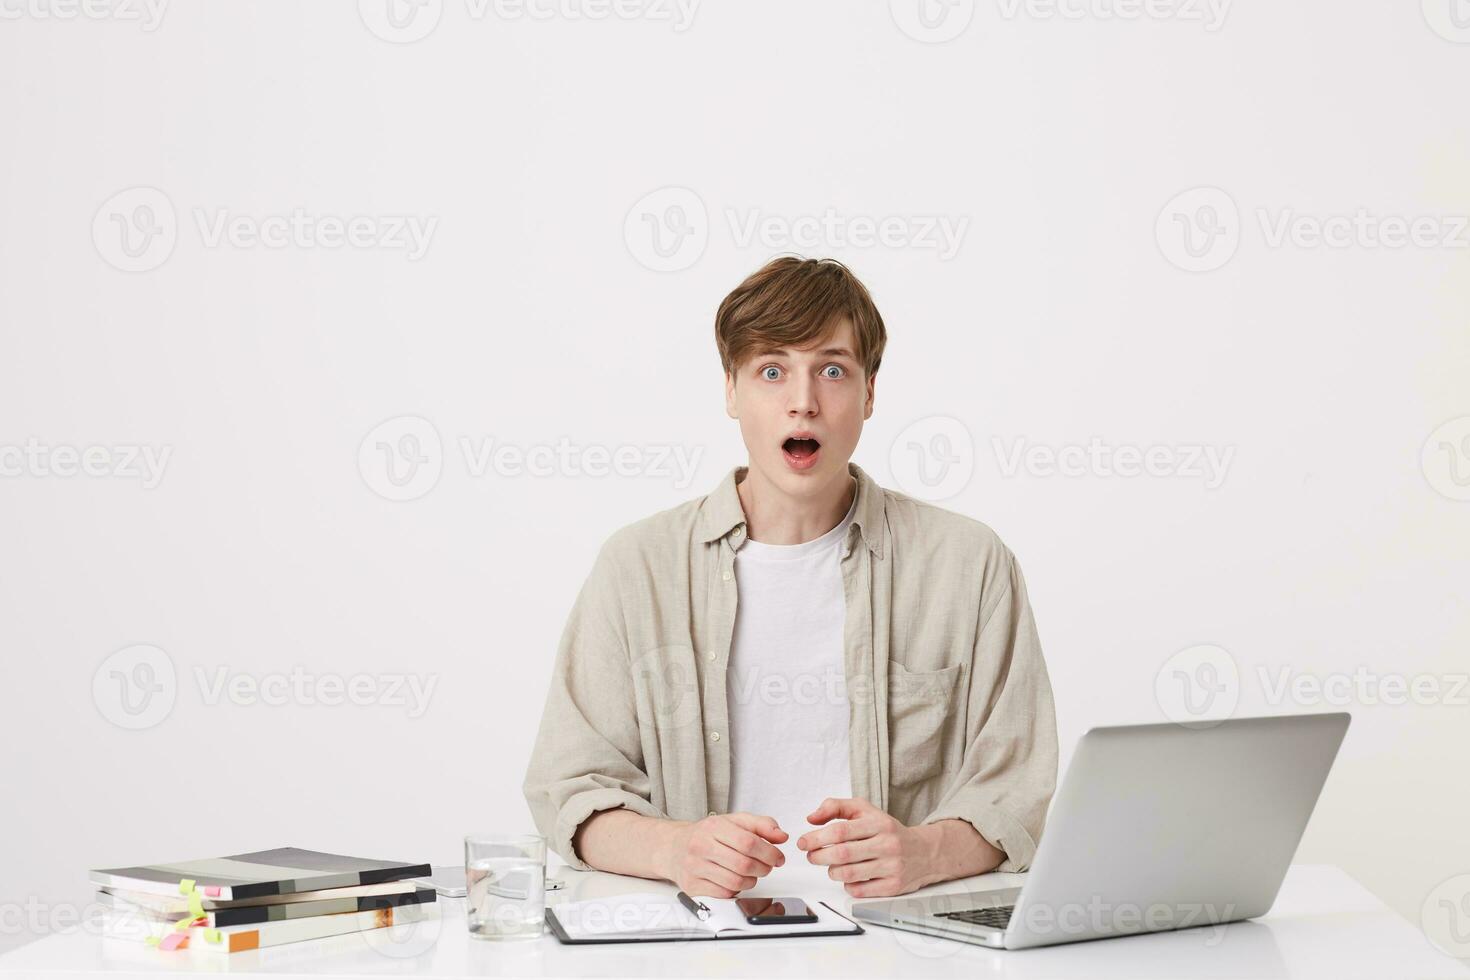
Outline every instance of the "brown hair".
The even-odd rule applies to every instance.
[[[716,316],[715,329],[717,344],[725,373],[730,374],[749,357],[786,347],[801,348],[817,342],[844,317],[851,322],[857,350],[853,352],[862,363],[867,377],[876,375],[887,339],[883,321],[867,289],[844,264],[832,259],[805,259],[787,255],[773,260],[748,277],[722,301]]]

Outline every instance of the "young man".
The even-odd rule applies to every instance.
[[[625,528],[606,542],[567,622],[524,790],[537,826],[569,865],[672,881],[691,894],[730,898],[792,858],[820,865],[854,897],[894,896],[939,881],[995,870],[1024,870],[1032,859],[1055,782],[1057,752],[1052,694],[1017,561],[991,530],[975,521],[881,488],[849,459],[873,410],[875,381],[887,337],[882,320],[864,286],[837,261],[780,258],[759,269],[724,300],[715,319],[729,416],[738,420],[750,458],[708,495]]]

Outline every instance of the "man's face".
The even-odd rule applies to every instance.
[[[778,488],[794,496],[815,495],[847,475],[847,464],[859,440],[864,421],[872,415],[874,378],[867,378],[857,357],[851,324],[844,319],[826,336],[805,349],[786,349],[752,355],[726,378],[727,414],[738,420],[752,469]]]

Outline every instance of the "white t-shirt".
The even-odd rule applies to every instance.
[[[737,610],[727,682],[731,745],[730,810],[773,816],[790,837],[782,847],[789,867],[801,854],[795,840],[814,828],[804,818],[826,798],[851,796],[848,730],[849,710],[845,688],[844,637],[846,606],[840,565],[842,550],[853,516],[853,507],[839,524],[819,538],[793,546],[773,545],[747,540],[736,553]]]

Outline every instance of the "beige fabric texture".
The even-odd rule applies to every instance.
[[[853,463],[848,466],[857,484],[854,518],[841,559],[846,606],[844,660],[853,792],[908,825],[961,818],[1007,856],[998,871],[1025,871],[1033,858],[1056,781],[1057,747],[1052,693],[1020,567],[996,534],[980,522],[883,488]],[[523,788],[536,825],[558,854],[576,869],[588,869],[571,845],[578,827],[595,812],[620,807],[652,817],[692,821],[727,809],[732,764],[726,672],[737,606],[734,559],[747,534],[736,486],[746,469],[737,466],[712,493],[623,528],[606,541],[571,612],[560,642],[545,708]],[[780,766],[781,759],[755,759],[740,765]],[[811,828],[783,828],[795,838]]]

